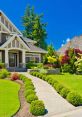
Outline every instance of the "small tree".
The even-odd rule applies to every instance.
[[[75,62],[76,70],[77,73],[81,73],[82,75],[82,54],[78,54],[80,55],[80,58],[77,58],[77,61]]]

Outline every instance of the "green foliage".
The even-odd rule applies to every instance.
[[[43,68],[43,63],[37,63],[37,68]]]
[[[40,73],[45,74],[47,74],[47,70],[45,69],[40,69]]]
[[[36,14],[34,10],[34,7],[27,6],[27,8],[23,17],[23,25],[25,28],[25,30],[23,32],[24,36],[26,36],[26,37],[31,39],[37,42],[36,45],[42,48],[46,49],[47,45],[45,40],[47,36],[46,29],[45,30],[46,26],[46,23],[43,23],[42,21],[43,15],[42,14],[40,15]]]
[[[48,53],[47,56],[54,56],[55,50],[53,46],[54,45],[49,45],[47,48]]]
[[[30,90],[35,90],[35,87],[32,85],[28,85],[24,88],[27,90],[29,89]]]
[[[0,72],[0,79],[7,78],[8,74],[9,76],[10,74],[6,69],[2,69]]]
[[[37,64],[32,61],[31,61],[27,63],[26,62],[26,67],[29,69],[31,69],[38,66],[37,65]]]
[[[35,91],[31,89],[27,89],[26,87],[25,93],[25,97],[26,97],[31,94],[35,94]]]
[[[55,88],[56,88],[56,90],[59,94],[61,91],[64,87],[59,83],[58,83]]]
[[[38,100],[38,98],[35,94],[31,94],[27,96],[26,99],[28,103],[31,103],[33,101]]]
[[[45,107],[42,101],[39,101],[37,96],[36,95],[35,89],[33,84],[32,81],[25,76],[24,75],[20,75],[20,81],[21,79],[24,83],[25,87],[25,97],[27,102],[31,104],[30,107],[30,112],[35,115],[38,116],[45,114]],[[36,74],[35,75],[39,72],[35,72]],[[33,74],[33,72],[30,73]],[[34,103],[33,104],[33,102],[34,102]]]
[[[70,92],[69,94],[68,92],[67,99],[68,101],[75,106],[77,106],[82,105],[82,97],[76,93],[74,92]]]
[[[82,57],[80,59],[79,57],[75,63],[76,69],[76,71],[77,73],[82,74]]]
[[[36,116],[40,116],[45,114],[45,107],[43,101],[35,100],[37,101],[34,101],[31,103],[30,110],[31,113]]]
[[[69,72],[70,73],[71,72],[71,68],[70,64],[64,64],[62,67],[62,72],[66,73]]]
[[[0,69],[4,69],[5,68],[5,64],[1,62],[0,63]]]
[[[70,92],[68,88],[63,88],[60,93],[60,95],[64,98],[66,98],[69,92]]]

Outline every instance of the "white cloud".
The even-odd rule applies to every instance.
[[[70,40],[70,38],[68,38],[67,37],[66,42],[69,42]]]
[[[61,44],[61,47],[65,46],[63,45],[65,44]]]

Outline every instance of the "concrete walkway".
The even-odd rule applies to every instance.
[[[64,99],[54,90],[52,86],[51,86],[46,82],[29,74],[27,73],[21,73],[23,74],[29,78],[31,78],[36,89],[37,95],[39,98],[40,99],[44,101],[45,106],[48,111],[48,113],[44,116],[47,117],[56,117],[57,115],[61,115],[62,114],[70,111],[77,110],[77,107],[75,107],[69,103]],[[65,117],[69,117],[67,116],[65,115]],[[63,116],[58,116],[61,117]]]

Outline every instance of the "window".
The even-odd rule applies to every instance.
[[[35,62],[38,63],[39,63],[39,57],[35,57]]]
[[[30,57],[26,57],[26,63],[30,62]]]
[[[39,54],[27,53],[26,56],[26,62],[33,61],[36,63],[38,63],[40,59],[39,58]]]

